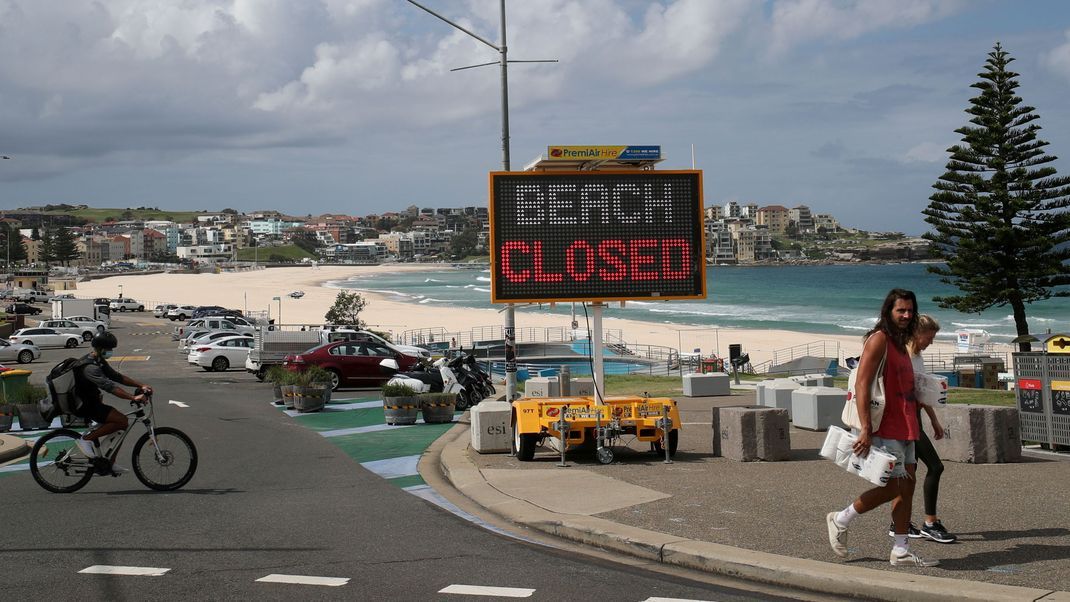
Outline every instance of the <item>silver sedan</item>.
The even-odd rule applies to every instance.
[[[13,343],[4,339],[0,339],[0,362],[7,362],[16,361],[21,364],[29,363],[41,357],[42,353],[40,349],[35,345],[31,343]]]

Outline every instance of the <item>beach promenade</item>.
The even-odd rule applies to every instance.
[[[848,535],[849,558],[841,562],[829,549],[824,514],[842,508],[869,485],[816,455],[825,435],[791,427],[791,461],[743,463],[712,455],[711,409],[717,407],[754,404],[754,391],[734,390],[732,397],[678,398],[683,427],[679,450],[671,465],[639,443],[619,452],[613,465],[600,465],[592,453],[572,452],[567,457],[568,468],[558,467],[559,456],[548,450],[539,452],[531,463],[503,454],[479,454],[470,449],[467,425],[458,425],[432,448],[420,466],[422,474],[439,473],[469,501],[513,525],[659,563],[683,566],[728,576],[806,588],[848,597],[899,600],[1070,600],[1070,457],[1028,452],[1019,464],[977,465],[945,462],[938,513],[960,540],[952,545],[912,539],[910,548],[924,558],[941,560],[938,568],[900,569],[888,564],[890,510],[882,507],[853,522]],[[921,487],[916,492],[914,520],[921,520]]]
[[[339,291],[325,283],[366,275],[404,270],[425,271],[434,267],[427,264],[390,264],[371,266],[335,266],[271,268],[238,273],[162,274],[110,277],[79,283],[75,294],[80,297],[113,297],[119,294],[137,299],[148,309],[160,303],[204,305],[212,304],[248,311],[266,312],[288,324],[321,324]],[[775,351],[826,340],[838,345],[842,358],[858,355],[861,349],[861,335],[831,335],[772,329],[716,328],[679,322],[656,322],[615,318],[612,304],[606,312],[604,328],[619,330],[626,343],[662,346],[689,352],[698,347],[707,356],[719,346],[721,356],[726,355],[729,343],[741,344],[755,365],[771,359]],[[503,319],[497,308],[483,309],[395,301],[385,295],[356,288],[368,302],[360,317],[372,328],[397,335],[407,330],[444,327],[449,331],[463,332],[474,328],[503,325]],[[517,328],[569,328],[569,317],[536,308],[518,308],[516,322]],[[937,341],[930,351],[953,351],[950,343]],[[299,289],[305,293],[301,299],[289,298],[288,293]]]

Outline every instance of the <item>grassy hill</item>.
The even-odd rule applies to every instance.
[[[88,207],[69,210],[44,210],[40,212],[46,215],[68,215],[97,223],[101,223],[111,219],[116,221],[125,220],[167,220],[179,222],[191,222],[204,212],[196,211],[178,211],[147,209],[106,208],[96,208]]]
[[[238,251],[238,260],[247,261],[253,261],[255,257],[259,262],[268,262],[273,254],[284,257],[288,260],[299,261],[304,258],[317,259],[316,255],[309,253],[303,249],[295,245],[286,245],[288,246],[270,247],[260,247],[257,254],[255,248],[243,248]]]

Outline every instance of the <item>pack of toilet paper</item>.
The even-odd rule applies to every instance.
[[[896,464],[896,459],[894,455],[879,447],[871,447],[867,456],[863,458],[854,453],[853,446],[858,437],[840,427],[831,426],[819,454],[833,462],[850,473],[859,476],[876,485],[881,486],[886,485]]]
[[[940,404],[946,404],[948,391],[948,381],[947,377],[931,374],[919,372],[915,374],[915,395],[918,401],[926,405],[933,406]]]

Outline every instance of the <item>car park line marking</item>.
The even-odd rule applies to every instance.
[[[179,401],[173,400],[169,400],[169,404],[178,406],[178,407],[183,408],[187,408],[190,406],[187,404]]]
[[[350,579],[346,578],[325,577],[296,575],[272,574],[258,579],[255,582],[272,583],[298,584],[301,585],[315,585],[336,587],[347,585]]]
[[[167,568],[144,567],[128,566],[94,565],[77,572],[81,574],[125,575],[128,576],[161,576],[171,570]]]
[[[421,455],[416,455],[363,462],[361,466],[383,478],[388,479],[409,476],[418,475],[417,466]]]
[[[545,542],[541,542],[506,531],[489,523],[484,520],[461,509],[451,502],[447,500],[426,484],[401,488],[405,491],[445,510],[465,520],[485,529],[510,538],[538,545],[554,548],[556,547]]]
[[[126,361],[148,361],[151,356],[135,356],[113,356],[109,359],[111,363]]]
[[[442,589],[437,593],[465,595],[485,596],[518,598],[525,598],[530,597],[537,590],[525,588],[514,588],[472,585],[463,585],[453,584]]]
[[[140,349],[133,349],[132,352],[135,353],[142,351],[142,349],[138,348]]]
[[[690,599],[668,598],[662,597],[650,597],[642,602],[710,602],[708,601]]]

